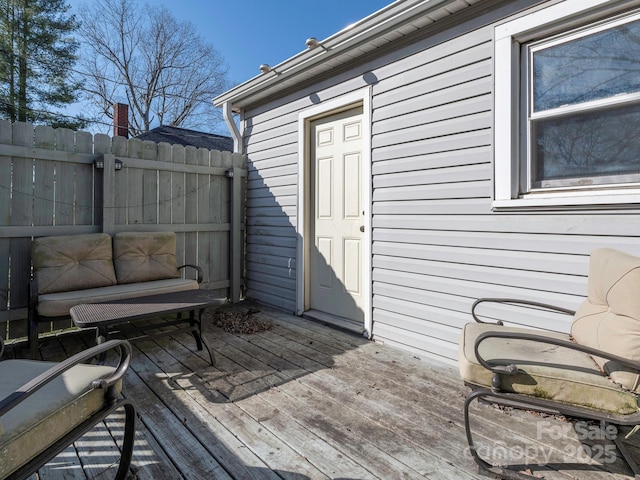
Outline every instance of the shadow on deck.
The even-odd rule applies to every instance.
[[[416,478],[461,479],[483,479],[467,451],[462,412],[466,391],[455,368],[434,363],[307,320],[261,307],[258,315],[274,324],[273,329],[253,334],[230,334],[205,321],[204,332],[216,356],[216,367],[209,366],[206,352],[196,352],[194,339],[186,333],[135,343],[133,362],[125,378],[124,394],[136,401],[139,417],[131,477],[140,480],[187,479],[409,479]],[[580,437],[572,424],[560,419],[480,405],[476,409],[477,429],[488,453],[521,464],[521,468],[548,479],[630,479],[630,472],[604,449],[599,459],[597,443]],[[38,473],[42,479],[113,478],[118,451],[112,438],[119,438],[124,422],[115,415],[80,439]],[[42,341],[42,358],[57,361],[93,344],[92,331],[54,336]],[[9,354],[27,355],[18,344]],[[558,457],[566,464],[556,471]]]

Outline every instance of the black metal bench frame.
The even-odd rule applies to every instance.
[[[206,308],[221,305],[226,302],[225,298],[217,296],[208,290],[194,289],[161,295],[143,296],[109,302],[105,302],[90,304],[83,304],[72,307],[70,313],[75,325],[80,328],[96,328],[96,343],[100,344],[106,341],[113,331],[119,330],[119,336],[124,337],[131,342],[142,339],[151,339],[161,336],[172,335],[181,331],[186,331],[192,334],[196,342],[197,350],[202,351],[205,347],[209,355],[211,366],[215,365],[215,357],[202,332],[202,313]],[[177,313],[176,319],[165,321],[156,325],[137,325],[133,322]],[[168,326],[177,327],[167,330],[157,330]],[[183,312],[189,312],[188,318],[182,318]]]
[[[45,321],[50,322],[68,319],[72,319],[70,315],[65,315],[52,317],[46,316],[41,316],[38,311],[38,300],[39,292],[37,279],[34,275],[30,280],[29,287],[28,312],[28,341],[30,349],[30,355],[32,359],[38,359],[38,352],[39,324]],[[177,267],[179,271],[188,268],[193,268],[196,272],[197,277],[196,280],[199,285],[203,279],[203,269],[199,265],[193,264],[186,264]],[[144,295],[141,292],[140,296]]]

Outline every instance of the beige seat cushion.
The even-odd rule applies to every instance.
[[[154,232],[148,233],[130,232],[116,233],[113,240],[114,256],[114,261],[117,280],[119,284],[142,282],[163,279],[176,278],[180,276],[177,269],[176,252],[176,235],[172,232]]]
[[[111,238],[107,233],[44,237],[36,238],[32,243],[32,261],[38,285],[39,293],[51,293],[107,286],[116,284],[115,270],[113,266]]]
[[[0,436],[0,478],[4,478],[46,448],[55,440],[62,436],[103,408],[105,389],[92,389],[91,385],[94,380],[110,376],[114,371],[114,367],[90,365],[76,365],[34,394],[6,415],[0,417],[2,428]],[[0,398],[4,398],[33,378],[58,364],[46,362],[38,362],[27,360],[5,360],[0,363]],[[119,395],[121,388],[121,381],[114,386]]]
[[[159,280],[141,283],[119,285],[90,289],[39,295],[38,300],[38,315],[49,317],[62,316],[68,316],[71,308],[76,305],[118,300],[137,297],[163,294],[180,291],[199,289],[198,281],[190,279],[174,278],[175,279]]]
[[[640,363],[640,258],[612,249],[599,249],[591,252],[588,282],[588,296],[576,313],[570,333],[579,344],[590,346]],[[599,365],[616,382],[628,389],[640,393],[638,372],[622,368],[619,364],[600,358],[595,358]]]
[[[503,390],[557,401],[622,414],[628,414],[638,411],[636,395],[627,391],[604,376],[594,361],[589,355],[562,347],[515,339],[504,339],[492,338],[484,341],[480,347],[480,355],[491,363],[503,365],[508,364],[516,364],[520,370],[519,374],[501,376]],[[534,333],[569,341],[569,336],[564,334],[476,323],[466,324],[462,332],[459,350],[459,366],[461,377],[471,385],[491,387],[492,373],[480,365],[474,353],[475,340],[481,333],[498,329],[503,332]]]

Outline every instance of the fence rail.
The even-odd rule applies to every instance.
[[[29,278],[31,274],[30,247],[33,237],[99,232],[114,233],[125,231],[174,231],[178,235],[178,263],[198,263],[204,270],[203,288],[221,290],[233,300],[239,299],[244,255],[244,194],[247,171],[244,157],[240,154],[109,136],[5,121],[0,120],[0,329],[5,339],[25,336]],[[66,324],[53,324],[50,329],[65,328]]]

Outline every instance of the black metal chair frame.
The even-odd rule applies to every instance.
[[[530,410],[553,415],[561,415],[573,418],[598,421],[619,426],[634,426],[640,424],[640,412],[626,415],[610,413],[516,393],[505,392],[501,390],[501,375],[516,375],[519,371],[516,364],[502,365],[491,364],[479,354],[480,344],[489,338],[517,339],[559,346],[617,362],[626,367],[640,372],[640,363],[589,347],[584,346],[571,342],[535,334],[518,334],[510,332],[502,332],[498,329],[480,334],[475,342],[474,351],[479,363],[492,373],[492,388],[466,383],[473,389],[466,397],[464,408],[464,418],[466,435],[471,455],[480,468],[499,477],[510,480],[530,480],[532,476],[500,466],[490,464],[479,456],[473,440],[470,423],[470,406],[474,400],[482,401],[525,410]],[[536,307],[569,315],[574,315],[575,311],[539,302],[504,298],[485,298],[475,301],[470,312],[477,323],[492,323],[481,320],[476,312],[477,306],[485,302],[508,304],[516,304]],[[636,480],[640,480],[640,467],[620,439],[616,437],[614,441],[620,453],[633,472]],[[502,320],[494,323],[498,327],[503,325]]]
[[[60,438],[54,440],[50,446],[10,475],[6,480],[19,480],[26,479],[56,456],[72,443],[118,409],[123,408],[125,413],[125,426],[122,442],[120,463],[115,478],[119,480],[123,480],[127,476],[132,458],[135,432],[136,411],[133,402],[118,395],[115,389],[115,385],[122,377],[129,366],[132,352],[130,344],[124,340],[112,340],[85,350],[57,364],[37,377],[32,379],[9,396],[0,401],[0,417],[6,414],[10,414],[11,410],[43,387],[77,364],[84,363],[112,349],[118,349],[120,353],[119,361],[115,371],[110,377],[94,381],[92,387],[106,390],[105,395],[105,402],[103,408]],[[0,357],[5,347],[0,339]]]

